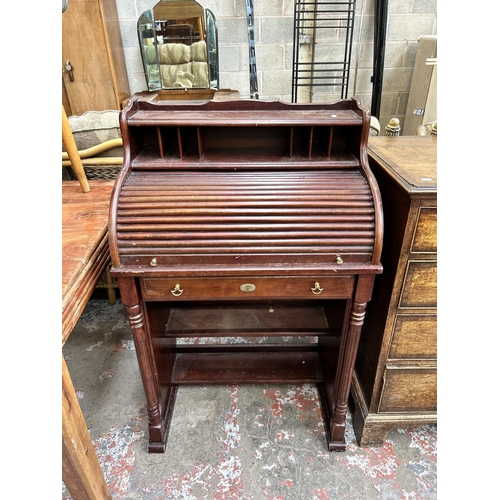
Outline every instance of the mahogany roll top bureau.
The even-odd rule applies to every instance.
[[[383,234],[382,207],[378,186],[368,164],[367,149],[370,115],[355,98],[331,104],[289,104],[278,101],[238,100],[176,103],[147,101],[137,97],[130,99],[120,116],[124,147],[124,164],[113,191],[110,210],[110,245],[113,275],[117,277],[123,303],[127,306],[148,407],[150,452],[164,452],[179,384],[317,383],[324,420],[328,450],[345,451],[345,418],[360,332],[376,274],[383,272],[380,261]]]

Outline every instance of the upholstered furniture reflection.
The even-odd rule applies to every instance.
[[[204,88],[208,87],[208,69],[205,40],[194,43],[190,46],[180,43],[168,43],[162,44],[159,48],[159,60],[162,88],[183,87],[200,87]],[[150,50],[154,50],[153,46]]]

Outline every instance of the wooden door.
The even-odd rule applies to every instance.
[[[67,96],[66,105],[71,109],[65,109],[68,115],[80,115],[89,110],[100,111],[108,109],[119,109],[115,93],[107,36],[101,6],[99,0],[71,0],[66,11],[62,15],[62,48],[63,94]],[[72,68],[72,74],[64,71],[67,60]]]

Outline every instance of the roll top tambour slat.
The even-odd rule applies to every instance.
[[[323,261],[335,262],[335,255],[342,254],[343,259],[347,261],[346,253],[351,257],[357,256],[357,259],[350,259],[353,261],[366,262],[366,258],[370,255],[371,246],[361,247],[348,247],[342,246],[323,248],[309,245],[295,246],[293,252],[283,246],[277,247],[272,246],[258,247],[254,246],[250,247],[239,247],[231,249],[226,247],[218,247],[214,246],[206,247],[179,247],[174,251],[166,252],[164,246],[154,246],[154,243],[150,242],[150,246],[145,246],[142,250],[135,247],[122,247],[123,257],[135,255],[144,256],[144,250],[148,250],[146,257],[151,254],[155,256],[165,256],[170,259],[178,256],[187,255],[191,257],[193,261],[198,263],[200,258],[208,255],[221,256],[226,256],[236,254],[239,256],[246,254],[246,258],[250,255],[272,255],[274,259],[282,262],[283,256],[293,257],[301,261],[305,259],[301,258],[307,255],[309,263],[311,256],[322,256]],[[249,259],[245,264],[253,262]]]
[[[140,224],[118,224],[117,228],[119,232],[136,231],[152,231],[159,233],[171,230],[186,232],[194,232],[202,230],[211,231],[221,233],[227,230],[227,224],[215,224],[208,222],[196,224],[181,224],[177,223],[167,224],[150,224],[146,223]],[[231,227],[233,231],[247,232],[264,231],[268,231],[272,234],[278,234],[283,230],[294,230],[294,234],[298,234],[303,229],[304,225],[282,223],[278,224],[243,225],[233,223]],[[311,231],[306,234],[310,234],[315,231],[319,232],[324,231],[333,231],[337,234],[355,234],[359,231],[373,229],[373,225],[353,224],[343,226],[338,224],[309,224],[308,226]]]
[[[148,177],[150,184],[145,183],[146,175],[133,172],[124,184],[118,202],[118,215],[116,221],[117,242],[122,255],[184,255],[279,254],[285,257],[302,254],[343,255],[347,254],[364,261],[368,260],[373,250],[374,238],[374,213],[371,192],[365,178],[357,171],[335,171],[327,172],[305,171],[285,175],[260,172],[249,173],[233,172],[215,173],[211,172],[154,174]]]

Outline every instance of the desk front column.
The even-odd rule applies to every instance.
[[[150,442],[159,443],[163,443],[165,438],[165,428],[162,417],[161,406],[161,393],[158,382],[158,378],[151,339],[145,321],[144,310],[140,300],[139,290],[133,278],[119,278],[119,284],[122,301],[127,308],[129,316],[129,322],[132,328],[135,347],[141,375],[145,392],[147,403],[149,422],[149,428]]]
[[[334,410],[330,422],[330,438],[329,447],[330,451],[343,451],[346,449],[345,440],[345,426],[348,403],[354,367],[361,331],[364,321],[367,305],[370,300],[375,276],[373,275],[359,275],[354,298],[350,314],[349,323],[345,338],[343,339],[342,346],[337,369],[337,375],[338,379],[336,399]]]

